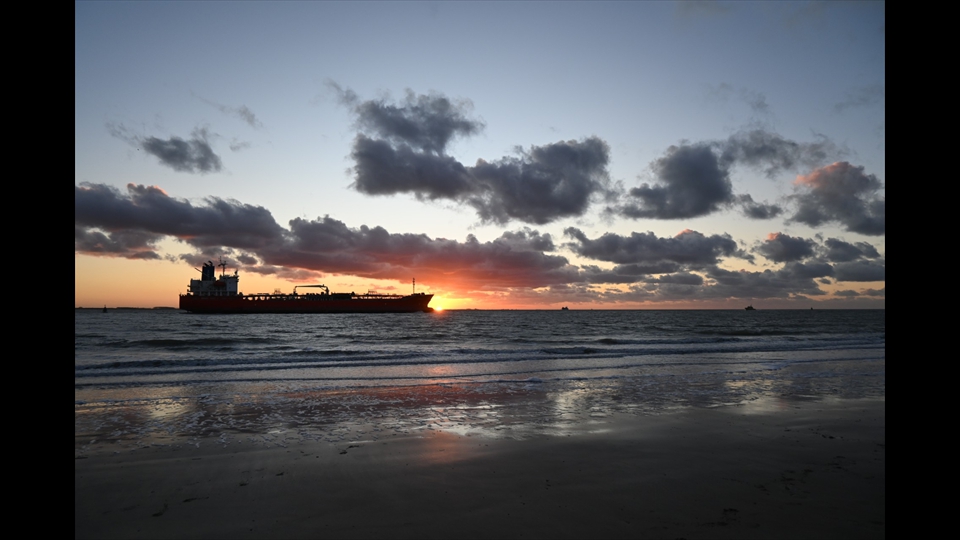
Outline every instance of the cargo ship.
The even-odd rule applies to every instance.
[[[226,275],[226,263],[221,261],[217,266],[210,260],[202,266],[200,279],[191,279],[187,294],[179,295],[179,309],[194,313],[387,313],[432,312],[433,308],[427,307],[434,295],[415,292],[415,279],[413,283],[414,291],[411,295],[382,294],[371,291],[364,294],[348,293],[333,293],[324,285],[296,285],[292,294],[283,294],[278,290],[273,293],[244,294],[239,291],[239,277],[236,269],[233,275]],[[297,293],[297,288],[309,288],[322,289],[322,292]],[[216,266],[221,267],[220,277],[215,276]]]

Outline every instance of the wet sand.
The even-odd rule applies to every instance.
[[[791,401],[773,408],[748,405],[689,409],[652,415],[613,414],[583,422],[559,435],[534,434],[519,440],[428,429],[378,438],[359,437],[339,442],[275,438],[272,446],[210,438],[175,444],[115,450],[108,446],[75,455],[75,538],[575,538],[885,538],[885,402],[881,400]]]

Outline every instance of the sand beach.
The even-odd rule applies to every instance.
[[[885,538],[885,399],[771,399],[729,406],[680,408],[659,413],[586,415],[556,431],[514,429],[480,435],[433,426],[372,436],[361,428],[336,443],[283,433],[232,439],[196,433],[132,447],[122,441],[90,441],[78,431],[75,456],[75,538],[451,538]]]

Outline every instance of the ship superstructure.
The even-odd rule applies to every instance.
[[[223,267],[219,279],[215,275],[215,266],[212,261],[203,264],[200,279],[191,279],[188,290],[189,294],[197,296],[235,296],[240,294],[238,284],[239,280],[238,271],[235,271],[234,275],[226,275],[225,270],[227,264],[222,261],[217,266]]]

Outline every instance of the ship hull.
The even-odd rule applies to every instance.
[[[433,295],[424,294],[385,298],[380,296],[367,296],[361,295],[348,298],[313,298],[289,295],[264,297],[252,296],[212,296],[180,295],[179,309],[194,313],[373,313],[393,313],[430,312],[428,305]]]

